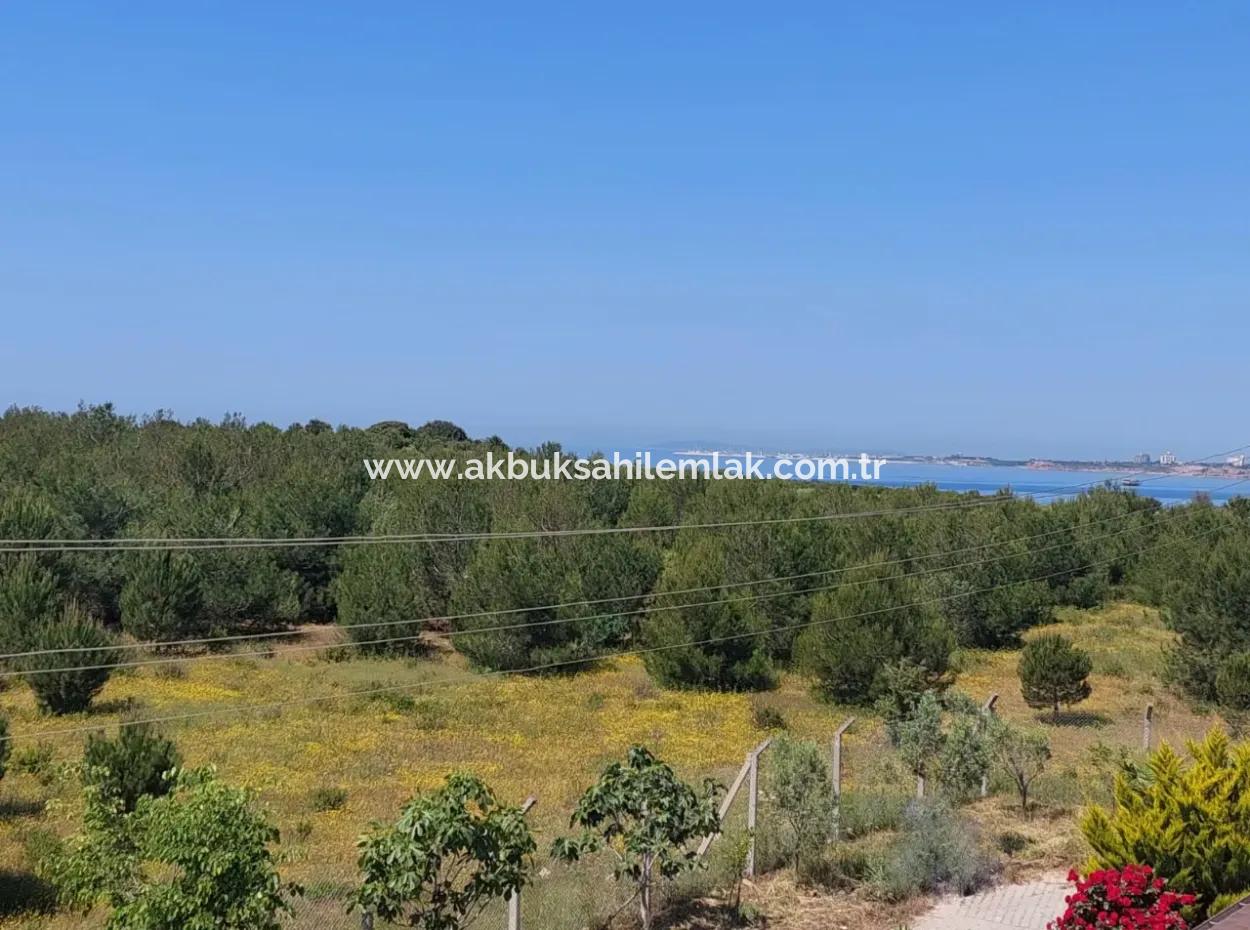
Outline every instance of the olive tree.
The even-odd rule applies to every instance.
[[[500,804],[487,784],[469,773],[453,773],[439,790],[413,798],[404,808],[395,824],[379,827],[359,841],[362,882],[351,898],[353,906],[383,919],[424,930],[459,930],[470,925],[492,901],[508,897],[529,881],[535,844],[520,808]]]
[[[1020,798],[1022,811],[1028,811],[1030,789],[1033,783],[1043,772],[1051,756],[1048,740],[1044,732],[1020,729],[995,718],[991,724],[991,750],[995,762],[1011,780]]]
[[[701,791],[682,781],[670,767],[640,745],[629,749],[625,762],[612,762],[597,782],[584,793],[571,817],[570,826],[582,828],[579,834],[555,839],[552,850],[554,856],[569,863],[604,848],[616,856],[616,879],[630,883],[634,890],[622,908],[637,900],[643,930],[651,929],[653,916],[652,893],[656,876],[669,879],[696,867],[698,859],[690,844],[719,830],[716,801],[723,788],[714,781],[705,779]]]

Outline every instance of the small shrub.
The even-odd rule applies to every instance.
[[[850,891],[860,886],[871,877],[872,864],[867,854],[861,850],[847,848],[838,844],[824,855],[813,861],[809,868],[807,877],[809,882],[836,891]]]
[[[597,711],[602,709],[606,704],[606,696],[601,692],[596,691],[587,696],[586,707],[592,711]]]
[[[752,714],[754,727],[761,730],[785,730],[786,722],[782,713],[775,707],[769,704],[758,702],[752,704]]]
[[[344,788],[338,787],[321,786],[315,789],[312,793],[310,801],[311,808],[316,812],[324,812],[341,810],[346,804],[348,793]]]
[[[85,783],[98,786],[104,796],[117,799],[125,812],[133,811],[141,796],[161,797],[172,789],[181,757],[172,741],[160,735],[149,724],[136,724],[122,727],[117,737],[110,740],[98,734],[90,734],[84,752],[83,776]]]
[[[974,830],[942,801],[914,801],[906,810],[900,828],[901,835],[889,848],[874,870],[874,881],[882,895],[891,900],[905,900],[921,893],[947,891],[968,895],[989,881],[994,871],[994,863],[981,847]]]
[[[897,829],[904,813],[913,796],[900,792],[858,791],[846,791],[841,796],[839,822],[841,838],[854,839],[880,831]]]
[[[1030,845],[1030,840],[1022,834],[1011,830],[1006,830],[997,835],[995,844],[999,851],[1009,856],[1013,856],[1025,850]]]
[[[55,651],[50,654],[32,656],[24,660],[23,668],[41,711],[57,715],[80,712],[87,709],[95,696],[104,686],[110,675],[109,665],[117,661],[117,652],[113,648],[114,638],[76,605],[70,604],[60,619],[42,626],[30,640],[32,650]]]
[[[1221,705],[1235,711],[1250,711],[1250,652],[1239,652],[1230,656],[1221,664],[1215,683],[1216,696]]]
[[[311,837],[314,829],[312,823],[307,820],[302,820],[297,823],[294,831],[296,840],[301,843],[306,843]]]
[[[413,702],[413,709],[415,713],[417,727],[423,730],[438,730],[447,728],[448,718],[445,706],[439,701],[427,698]]]
[[[1194,895],[1179,894],[1166,890],[1166,881],[1156,877],[1149,866],[1129,865],[1122,870],[1111,869],[1095,871],[1082,880],[1075,871],[1069,873],[1068,879],[1075,884],[1075,892],[1067,898],[1067,907],[1063,915],[1047,925],[1047,930],[1169,930],[1187,930],[1188,925],[1179,911],[1195,902]]]
[[[1222,897],[1250,893],[1250,744],[1233,745],[1221,730],[1212,730],[1202,742],[1189,744],[1190,760],[1184,761],[1166,743],[1151,755],[1147,766],[1150,777],[1141,779],[1122,771],[1115,780],[1115,808],[1090,807],[1081,821],[1081,830],[1094,853],[1093,865],[1105,869],[1120,869],[1137,863],[1150,863],[1177,891],[1194,894],[1201,914],[1213,913]]]
[[[169,662],[154,666],[152,672],[153,676],[159,680],[182,680],[186,678],[187,674],[186,666],[184,664],[175,662]]]
[[[10,766],[11,772],[28,774],[41,780],[52,779],[55,759],[53,747],[47,743],[40,742],[34,745],[20,745],[12,755]]]

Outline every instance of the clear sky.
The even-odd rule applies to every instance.
[[[1250,8],[1245,3],[853,3],[773,4],[67,3],[26,1],[0,4],[0,402],[60,408],[110,399],[128,413],[167,407],[183,418],[235,410],[280,424],[316,417],[344,423],[452,418],[479,435],[612,446],[685,439],[1013,454],[1116,455],[1171,447],[1193,457],[1250,442],[1246,408],[1250,311]]]

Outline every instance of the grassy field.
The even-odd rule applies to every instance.
[[[468,768],[485,777],[505,800],[539,799],[531,817],[543,845],[561,828],[577,797],[603,767],[633,743],[645,743],[687,776],[713,775],[728,781],[749,749],[767,734],[755,725],[757,704],[775,707],[792,733],[825,741],[847,715],[858,716],[844,753],[848,791],[888,785],[905,791],[906,776],[888,748],[879,722],[861,709],[835,708],[813,700],[801,679],[790,676],[776,692],[756,696],[672,692],[655,687],[637,659],[624,659],[575,676],[546,678],[473,676],[454,654],[419,661],[353,658],[338,662],[321,654],[279,652],[269,658],[235,657],[150,667],[114,676],[86,718],[40,718],[24,685],[0,692],[0,706],[9,718],[19,765],[0,784],[0,926],[63,928],[85,925],[80,917],[31,913],[27,904],[40,890],[26,878],[28,848],[42,830],[64,835],[76,830],[78,789],[71,765],[81,755],[82,733],[23,740],[20,734],[89,725],[108,728],[125,717],[158,717],[332,695],[339,697],[272,710],[204,717],[165,725],[191,765],[216,765],[223,779],[253,788],[283,831],[284,873],[308,888],[297,923],[307,927],[353,926],[339,900],[354,880],[355,840],[372,820],[391,818],[412,793],[437,786],[452,769]],[[1128,603],[1093,611],[1064,611],[1055,625],[1094,655],[1093,698],[1056,723],[1023,705],[1015,674],[1017,652],[960,655],[958,687],[979,700],[998,692],[1000,715],[1048,728],[1055,758],[1038,792],[1040,812],[1023,819],[1003,792],[970,808],[991,836],[1011,829],[1030,841],[1010,865],[1017,871],[1071,864],[1083,854],[1073,815],[1085,800],[1099,797],[1107,781],[1096,746],[1140,748],[1143,707],[1155,705],[1155,735],[1174,742],[1200,734],[1215,720],[1190,711],[1159,684],[1163,652],[1171,639],[1152,611]],[[605,903],[602,882],[550,868],[527,903],[542,919],[533,926],[582,925]],[[825,896],[823,917],[864,903]],[[325,809],[324,789],[342,789],[346,798],[338,809]],[[362,698],[348,692],[395,686],[406,689]]]

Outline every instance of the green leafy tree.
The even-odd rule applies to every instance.
[[[1071,706],[1089,697],[1091,689],[1087,679],[1093,667],[1089,655],[1058,634],[1046,634],[1034,638],[1025,645],[1020,658],[1018,670],[1023,696],[1028,705],[1035,708],[1052,708],[1054,716],[1058,719],[1060,704]]]
[[[136,559],[121,594],[120,602],[123,628],[138,639],[149,640],[196,635],[204,630],[199,570],[191,557],[165,551],[140,554]]]
[[[108,930],[167,930],[177,927],[193,930],[280,930],[279,915],[289,911],[289,898],[300,889],[280,881],[274,849],[279,833],[254,807],[248,792],[220,783],[209,769],[180,774],[175,791],[162,797],[141,796],[133,813],[124,813],[121,798],[107,794],[99,785],[87,785],[84,830],[54,862],[53,872],[64,899],[84,909],[102,901],[112,908],[107,923]]]
[[[182,758],[172,741],[162,736],[148,724],[133,724],[121,727],[117,736],[112,739],[93,733],[88,736],[84,752],[83,775],[85,783],[96,785],[104,796],[119,799],[123,813],[133,812],[141,796],[161,797],[172,790]]]
[[[1186,760],[1164,743],[1147,762],[1149,777],[1139,778],[1123,772],[1115,779],[1115,808],[1089,807],[1081,820],[1081,830],[1094,853],[1094,866],[1121,868],[1130,864],[1146,863],[1167,880],[1170,889],[1197,895],[1200,914],[1212,914],[1250,893],[1250,744],[1233,745],[1223,731],[1211,730],[1203,741],[1190,743]]]
[[[820,745],[812,741],[783,736],[776,740],[770,750],[770,767],[769,798],[789,827],[794,839],[793,859],[796,870],[802,878],[813,875],[813,866],[819,862],[832,831],[833,817],[833,794],[829,768]]]
[[[21,659],[21,667],[41,710],[46,713],[61,715],[86,711],[95,696],[106,684],[111,674],[110,666],[118,660],[114,637],[75,604],[67,605],[61,617],[40,627],[29,642],[32,651],[41,653]]]
[[[859,704],[877,698],[886,687],[885,669],[904,660],[924,668],[934,681],[940,679],[948,668],[955,640],[945,622],[923,603],[923,595],[897,565],[887,564],[884,556],[878,556],[845,576],[837,589],[816,595],[812,603],[810,624],[799,636],[794,649],[800,664],[813,676],[817,693],[829,700]]]
[[[950,684],[951,676],[947,675],[936,679],[927,668],[906,659],[888,665],[882,669],[878,684],[880,694],[873,707],[882,718],[894,744],[898,742],[897,727],[904,720],[912,715],[919,701],[927,693],[944,691]]]
[[[942,728],[942,713],[940,705],[932,692],[926,692],[918,701],[911,714],[900,722],[896,729],[899,754],[918,780],[917,794],[923,795],[928,778],[944,745],[944,736]]]
[[[705,780],[701,792],[679,779],[672,769],[640,745],[629,749],[625,762],[611,762],[597,783],[584,793],[571,818],[570,826],[582,828],[580,834],[556,839],[552,851],[554,856],[570,863],[603,848],[616,855],[616,877],[633,886],[633,892],[625,906],[637,899],[643,930],[650,930],[654,914],[652,892],[656,878],[672,878],[698,865],[691,843],[720,830],[716,806],[721,787],[711,780]]]
[[[991,745],[986,722],[977,715],[964,713],[955,715],[948,728],[937,761],[937,776],[944,795],[957,800],[966,800],[972,797],[979,791],[982,779],[991,769]]]
[[[1012,782],[1020,799],[1022,811],[1028,811],[1031,786],[1043,773],[1051,755],[1048,738],[1044,732],[1018,728],[995,717],[989,724],[990,740],[990,751],[994,762]]]
[[[362,882],[351,898],[354,905],[366,913],[423,930],[461,930],[471,924],[490,903],[508,897],[529,881],[535,844],[521,809],[500,804],[487,785],[471,773],[454,773],[438,791],[416,797],[405,806],[396,824],[379,828],[359,841]]]

